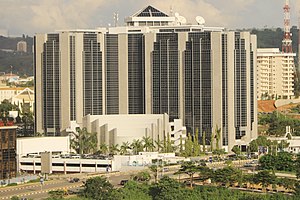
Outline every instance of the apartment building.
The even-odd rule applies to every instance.
[[[180,15],[169,15],[149,5],[126,19],[126,26],[102,28],[90,30],[68,30],[45,34],[37,34],[34,39],[34,50],[36,131],[44,132],[48,135],[61,135],[73,120],[82,125],[82,118],[87,115],[140,114],[168,114],[170,121],[181,118],[189,133],[194,134],[197,128],[200,140],[204,131],[208,138],[217,128],[221,128],[222,134],[219,146],[224,146],[230,150],[234,144],[245,145],[257,136],[256,101],[256,37],[248,32],[236,32],[226,31],[221,27],[206,27],[203,23],[187,24]]]
[[[257,49],[257,99],[290,99],[294,97],[294,70],[295,68],[294,59],[296,55],[295,53],[286,53],[282,52],[277,48],[265,48],[261,49]]]

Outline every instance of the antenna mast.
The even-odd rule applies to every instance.
[[[298,12],[298,71],[300,71],[300,9]]]
[[[284,13],[284,37],[282,41],[282,52],[287,53],[292,53],[292,43],[290,29],[290,11],[289,0],[286,0],[285,6],[283,7]]]

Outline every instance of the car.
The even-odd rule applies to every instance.
[[[125,179],[120,181],[120,185],[125,185],[128,181],[129,180]]]
[[[79,182],[80,179],[76,177],[72,179],[75,181],[73,182]]]
[[[80,179],[76,177],[69,180],[70,183],[79,182]]]

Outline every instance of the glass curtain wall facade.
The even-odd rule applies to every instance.
[[[145,85],[145,64],[144,41],[144,34],[129,34],[128,37],[128,110],[129,114],[145,114],[145,89],[144,91]]]
[[[235,119],[236,135],[236,139],[239,139],[246,134],[244,130],[239,129],[242,127],[246,127],[247,125],[247,71],[247,62],[245,44],[245,39],[240,38],[240,33],[236,32],[235,35],[235,48],[234,52],[235,60]]]
[[[152,76],[152,93],[153,91],[152,101],[153,105],[152,106],[153,114],[159,114],[168,113],[171,121],[179,118],[179,61],[178,54],[179,56],[178,45],[178,33],[157,33],[156,36],[156,42],[154,42],[154,47],[152,65],[153,63]]]
[[[44,45],[43,58],[43,79],[42,77],[43,83],[43,97],[44,95],[43,102],[43,126],[47,136],[53,136],[60,135],[60,102],[61,98],[60,93],[60,57],[59,38],[59,34],[47,34],[48,38]]]
[[[100,44],[97,40],[97,34],[84,34],[83,39],[83,45],[84,43],[83,50],[84,48],[83,55],[83,75],[84,81],[83,79],[84,85],[84,115],[90,114],[93,115],[101,115],[102,113],[102,57],[102,53],[100,49]]]
[[[194,134],[198,130],[199,137],[201,140],[202,133],[205,132],[207,137],[210,137],[212,129],[212,83],[211,54],[211,33],[207,32],[205,33],[189,33],[188,37],[188,41],[186,42],[185,61],[185,77],[184,81],[185,89],[185,124],[189,133]]]
[[[116,34],[106,34],[105,36],[105,40],[106,60],[105,58],[106,64],[106,114],[119,114],[119,72],[118,63],[119,65],[118,56],[118,35]]]

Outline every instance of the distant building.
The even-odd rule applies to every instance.
[[[19,106],[20,109],[22,109],[22,106],[26,105],[26,106],[29,110],[33,111],[34,105],[34,92],[32,89],[28,88],[0,88],[0,103],[4,100],[6,99],[7,100],[11,103]]]
[[[14,74],[10,73],[6,73],[8,74],[4,74],[0,76],[0,81],[3,83],[7,81],[10,82],[13,80],[18,80],[19,79],[19,75]]]
[[[277,148],[278,150],[282,149],[287,152],[293,153],[295,154],[299,154],[300,152],[300,136],[293,136],[291,133],[291,127],[289,126],[286,127],[286,132],[284,136],[282,137],[268,137],[269,140],[273,141],[277,141]],[[288,147],[284,148],[281,147],[280,145],[282,141],[288,143]]]
[[[34,38],[34,59],[36,106],[36,131],[43,132],[47,135],[60,135],[69,125],[69,121],[75,121],[81,124],[84,116],[91,115],[146,114],[168,114],[171,122],[175,119],[182,119],[187,131],[193,135],[198,130],[200,142],[204,131],[208,139],[218,126],[222,133],[218,146],[230,150],[235,145],[246,145],[257,136],[256,65],[256,37],[248,32],[228,31],[221,27],[210,27],[204,26],[204,20],[198,17],[197,24],[190,24],[181,16],[171,16],[151,6],[147,6],[130,17],[126,19],[126,26],[93,29],[94,30],[68,30],[46,34],[37,34]]]
[[[296,55],[295,53],[286,53],[280,52],[278,48],[265,48],[261,49],[257,49],[257,95],[258,99],[290,99],[294,97],[294,70],[295,68],[294,59]]]
[[[16,132],[17,126],[0,126],[0,154],[0,180],[3,180],[15,177],[17,172],[16,150]]]
[[[19,41],[17,44],[17,50],[18,52],[22,52],[26,53],[27,51],[27,42],[25,41]]]
[[[17,94],[11,97],[9,100],[12,104],[18,105],[19,108],[22,109],[22,106],[25,110],[34,112],[34,91],[29,88],[25,88]]]

